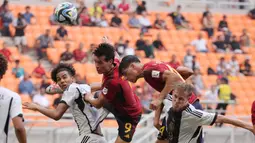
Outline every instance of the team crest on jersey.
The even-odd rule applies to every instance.
[[[105,93],[105,96],[108,92],[108,89],[104,87],[102,91],[104,95]]]
[[[160,76],[160,71],[153,70],[152,73],[152,77],[155,78],[159,78]]]

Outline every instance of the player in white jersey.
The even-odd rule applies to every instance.
[[[164,104],[168,104],[170,107],[169,111],[166,114],[166,116],[168,139],[170,143],[199,143],[197,139],[201,131],[203,125],[212,125],[215,123],[222,123],[231,124],[248,130],[254,133],[252,125],[242,121],[234,119],[229,118],[221,115],[217,115],[217,113],[210,113],[195,109],[191,104],[189,104],[188,100],[193,90],[193,86],[190,84],[186,83],[185,83],[178,84],[173,93],[173,96],[169,98],[164,100]]]
[[[86,94],[90,92],[90,86],[83,84],[79,84],[75,83],[75,78],[74,80],[75,73],[75,69],[71,65],[63,64],[59,64],[51,73],[52,80],[56,82],[63,91],[62,98],[56,109],[48,109],[34,103],[24,103],[24,108],[41,112],[43,114],[55,120],[59,120],[70,106],[72,114],[77,125],[79,130],[79,136],[76,141],[76,143],[107,143],[103,136],[99,125],[108,114],[109,113],[106,109],[102,108],[101,109],[97,109],[93,107],[88,103],[84,102],[83,98]]]
[[[12,120],[16,135],[19,142],[20,143],[26,143],[26,133],[23,122],[23,117],[21,100],[20,96],[16,93],[5,88],[0,86],[0,143],[7,143],[8,139],[8,133],[10,120]],[[2,79],[7,69],[8,65],[6,58],[1,54],[0,55],[0,80]]]

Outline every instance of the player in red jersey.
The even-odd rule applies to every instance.
[[[252,105],[251,112],[252,117],[251,115],[253,126],[253,129],[254,127],[253,131],[255,135],[255,100]]]
[[[113,113],[116,119],[119,126],[119,131],[118,136],[115,142],[118,143],[124,143],[131,142],[135,129],[137,125],[140,120],[142,112],[142,108],[139,100],[137,96],[133,93],[132,89],[127,81],[120,78],[118,70],[119,66],[119,60],[115,58],[115,53],[114,48],[111,44],[103,43],[98,46],[98,48],[93,52],[94,56],[95,65],[98,73],[103,75],[103,79],[101,89],[102,91],[98,98],[94,98],[94,95],[85,96],[85,100],[97,108],[105,107],[111,112]]]
[[[121,62],[119,69],[120,74],[122,75],[128,80],[132,82],[136,82],[139,78],[144,78],[146,82],[150,84],[153,88],[160,92],[159,98],[156,100],[152,101],[151,106],[152,109],[158,109],[155,115],[154,124],[155,127],[160,130],[160,133],[158,137],[158,141],[156,142],[166,142],[164,141],[167,137],[166,133],[164,119],[161,127],[159,124],[159,119],[163,106],[160,107],[162,108],[157,108],[160,106],[167,95],[172,92],[172,91],[177,84],[185,82],[185,79],[192,75],[193,72],[187,68],[183,67],[177,67],[177,69],[175,69],[171,67],[167,64],[162,62],[150,62],[143,65],[137,57],[129,55],[129,56],[124,57]],[[192,94],[192,95],[189,99],[189,103],[193,104],[197,109],[202,109],[201,104],[200,106],[199,101],[196,96],[197,95]]]

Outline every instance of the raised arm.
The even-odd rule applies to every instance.
[[[29,103],[27,102],[23,104],[23,108],[26,109],[37,111],[45,115],[46,116],[55,120],[57,120],[61,119],[61,118],[66,111],[69,107],[66,103],[62,102],[59,103],[56,109],[48,109],[39,105],[34,103]]]
[[[192,69],[182,66],[178,66],[180,67],[177,67],[176,71],[186,80],[188,78],[194,73]]]
[[[84,98],[84,100],[88,102],[93,106],[99,109],[99,108],[103,107],[103,106],[106,101],[106,99],[105,99],[103,94],[101,92],[98,98],[93,98],[95,97],[91,94],[87,94]]]
[[[220,115],[218,115],[216,120],[215,123],[224,123],[233,125],[239,127],[246,129],[254,133],[253,129],[254,131],[254,129],[252,125],[247,123],[240,120],[228,118],[228,117]]]
[[[172,72],[173,71],[166,70],[165,72],[164,70],[163,77],[162,75],[164,82],[165,80],[165,86],[161,92],[158,99],[155,100],[151,102],[150,107],[151,109],[156,110],[161,104],[167,95],[175,88],[177,84],[184,82],[177,74]]]

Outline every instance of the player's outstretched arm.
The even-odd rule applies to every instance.
[[[176,70],[184,79],[184,80],[188,79],[193,73],[193,70],[189,68],[183,66],[179,66],[179,68],[178,66]]]
[[[162,76],[164,81],[165,81],[165,86],[161,92],[158,99],[155,100],[151,102],[150,107],[152,110],[156,110],[162,103],[165,98],[176,86],[177,85],[182,82],[183,82],[181,78],[176,74],[171,71],[168,71],[168,70],[164,72]]]
[[[103,93],[101,93],[98,98],[93,98],[95,97],[91,94],[86,94],[88,95],[84,96],[84,100],[88,102],[93,106],[99,109],[99,108],[103,107],[104,104],[106,99],[104,97],[102,94]]]
[[[26,135],[26,131],[24,127],[24,124],[22,120],[22,117],[18,116],[17,116],[12,119],[13,125],[15,129],[15,133],[17,138],[19,142],[20,143],[27,143]]]
[[[254,133],[253,128],[253,126],[252,125],[247,123],[240,120],[228,118],[228,117],[220,115],[218,115],[216,120],[215,123],[224,123],[233,125],[239,127],[246,129]]]
[[[61,118],[66,111],[69,107],[67,104],[63,103],[60,102],[58,105],[56,109],[50,109],[46,108],[34,103],[29,103],[27,102],[23,104],[23,108],[26,109],[37,111],[45,115],[46,116],[55,120],[57,120],[61,119]]]

